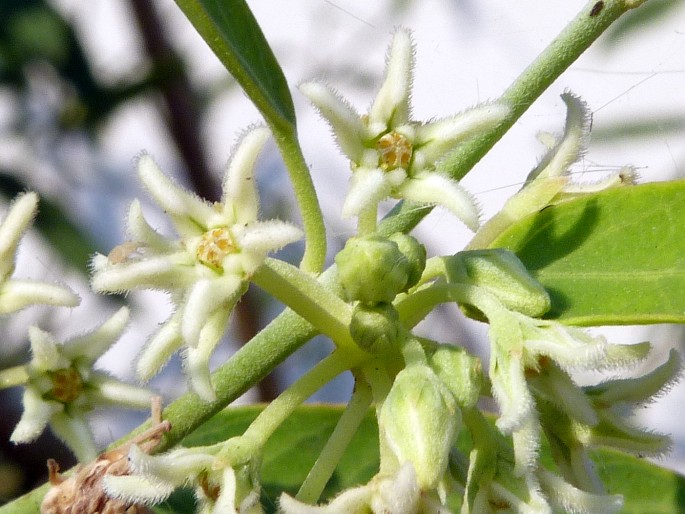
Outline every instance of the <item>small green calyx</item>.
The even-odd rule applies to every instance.
[[[411,273],[411,265],[407,259],[402,253],[397,243],[386,238],[375,236],[367,236],[359,238],[351,238],[335,259],[338,269],[338,275],[345,299],[350,302],[357,301],[370,305],[392,302],[397,294],[405,290]]]
[[[59,402],[66,404],[70,403],[77,399],[83,392],[83,380],[79,372],[73,368],[62,368],[48,374],[52,383],[52,389],[47,393],[50,398]]]
[[[448,464],[449,454],[461,425],[461,413],[453,396],[446,386],[430,367],[421,364],[408,366],[397,375],[390,391],[383,404],[379,417],[379,431],[401,467],[407,461],[413,465],[420,489],[426,491],[435,488],[443,477]]]
[[[417,284],[423,274],[426,264],[426,250],[425,246],[412,236],[398,232],[387,238],[396,243],[400,251],[408,261],[409,265],[409,276],[403,292]]]
[[[499,248],[459,252],[453,256],[448,258],[447,266],[450,281],[484,288],[497,297],[504,305],[508,309],[516,311],[531,317],[541,317],[551,308],[551,300],[548,293],[541,284],[534,279],[515,254],[508,250]]]
[[[396,348],[401,332],[398,313],[390,303],[381,303],[371,306],[359,303],[353,310],[350,326],[350,332],[353,339],[363,350],[373,354],[382,354]]]
[[[480,395],[483,382],[482,363],[478,357],[472,355],[462,347],[440,344],[434,353],[429,356],[429,364],[432,369],[450,391],[461,408],[469,409],[475,407]]]

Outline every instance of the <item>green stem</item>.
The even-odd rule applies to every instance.
[[[300,266],[305,271],[317,274],[323,270],[326,254],[326,232],[322,214],[309,170],[304,158],[299,144],[295,125],[280,124],[270,123],[270,127],[280,151],[289,174],[297,201],[299,206],[306,238],[304,254]]]
[[[377,210],[377,206],[374,205],[372,208],[366,209],[359,214],[357,226],[358,235],[361,236],[372,234],[376,231],[377,225],[377,219],[378,215]]]
[[[342,456],[365,417],[372,399],[371,388],[364,380],[356,380],[353,394],[334,430],[300,488],[296,497],[301,502],[313,504],[317,502],[326,485],[333,474]]]
[[[352,355],[339,349],[321,361],[301,377],[266,407],[250,425],[242,436],[229,440],[220,454],[233,464],[245,463],[260,453],[268,440],[276,429],[293,413],[296,408],[327,383],[341,373],[359,364],[360,360],[359,355]]]
[[[629,2],[625,0],[605,0],[603,9],[595,16],[589,15],[597,0],[590,0],[579,13],[521,75],[515,80],[498,101],[506,103],[511,109],[509,115],[497,126],[480,137],[467,141],[455,152],[445,160],[444,169],[454,178],[458,180],[464,177],[478,162],[501,138],[543,92],[617,19],[628,10],[639,6],[640,2]],[[395,207],[379,225],[379,233],[386,236],[399,231],[406,233],[415,227],[432,209],[409,202],[402,202]]]
[[[351,307],[310,275],[291,265],[279,260],[267,258],[264,263],[251,278],[254,283],[285,304],[304,318],[318,330],[332,339],[338,346],[362,354],[359,348],[350,336],[349,327],[352,311]]]
[[[0,390],[25,384],[28,382],[29,378],[25,365],[19,365],[0,371]]]

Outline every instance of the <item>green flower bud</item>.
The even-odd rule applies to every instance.
[[[372,305],[382,302],[391,303],[398,293],[405,289],[410,272],[410,264],[395,242],[378,236],[349,239],[342,251],[338,253],[335,259],[338,269],[338,277],[343,290],[344,298],[348,301],[358,301]]]
[[[461,252],[449,258],[448,269],[450,281],[465,283],[485,288],[493,294],[509,309],[514,310],[531,317],[539,317],[546,313],[551,307],[551,301],[549,295],[542,285],[534,279],[515,254],[505,249],[487,249]]]
[[[435,488],[443,476],[447,467],[449,454],[461,424],[461,413],[452,394],[434,372],[427,365],[414,365],[406,368],[397,375],[390,391],[383,404],[379,417],[379,428],[384,441],[397,459],[400,466],[409,461],[415,469],[419,488],[424,491]]]
[[[350,326],[350,332],[353,339],[361,348],[373,354],[383,353],[395,347],[400,334],[399,315],[391,303],[381,303],[371,306],[359,303],[353,310]]]
[[[409,276],[405,288],[401,291],[405,291],[415,285],[420,279],[426,265],[426,248],[412,236],[398,232],[388,238],[397,244],[401,253],[405,256],[409,264]]]
[[[435,352],[429,356],[429,365],[450,391],[461,408],[471,408],[475,406],[479,398],[483,380],[481,360],[468,352],[464,348],[445,344],[440,344]]]

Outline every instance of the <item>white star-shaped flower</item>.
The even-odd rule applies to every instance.
[[[82,463],[93,459],[98,455],[85,415],[98,405],[116,405],[137,408],[149,408],[153,394],[142,388],[121,382],[93,369],[94,362],[116,341],[127,325],[129,314],[128,309],[124,307],[97,329],[59,344],[51,334],[36,327],[30,327],[29,336],[31,344],[32,360],[24,367],[28,377],[23,398],[24,412],[10,439],[16,443],[26,443],[35,440],[49,424],[54,433],[64,440]]]
[[[410,120],[410,99],[413,64],[413,49],[409,32],[401,29],[396,32],[390,49],[385,79],[368,114],[361,116],[342,98],[328,86],[315,82],[302,83],[299,88],[312,102],[332,127],[343,153],[351,160],[353,172],[350,188],[343,207],[343,217],[363,216],[369,213],[375,214],[378,203],[388,197],[399,198],[425,204],[436,204],[447,208],[473,230],[478,228],[478,211],[470,195],[441,168],[441,161],[461,143],[499,124],[510,111],[506,105],[493,103],[481,105],[454,116],[426,123]]]
[[[7,214],[0,225],[0,314],[6,314],[18,311],[29,305],[38,304],[73,307],[79,304],[79,297],[66,287],[44,283],[39,281],[15,279],[11,278],[15,268],[16,253],[20,241],[36,214],[38,206],[38,194],[30,192],[18,196],[12,203]]]
[[[146,221],[138,201],[131,203],[128,220],[129,241],[114,249],[108,256],[96,255],[93,260],[92,288],[99,292],[118,292],[144,288],[169,291],[177,310],[148,342],[137,363],[137,375],[144,381],[154,376],[174,352],[184,345],[185,365],[193,390],[208,402],[215,398],[209,375],[209,357],[223,334],[233,307],[247,288],[251,276],[262,263],[267,254],[301,238],[302,231],[291,224],[277,220],[258,221],[259,199],[253,174],[257,157],[269,134],[267,129],[259,128],[248,133],[237,148],[229,164],[225,177],[221,202],[212,204],[178,186],[162,172],[147,154],[138,161],[138,173],[141,181],[154,199],[170,218],[179,238],[168,239],[156,232]]]

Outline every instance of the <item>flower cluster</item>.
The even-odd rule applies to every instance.
[[[93,369],[94,362],[115,342],[128,323],[128,309],[123,307],[110,319],[94,331],[68,340],[60,344],[48,333],[34,326],[29,329],[32,359],[25,367],[28,378],[23,397],[24,412],[10,439],[16,443],[26,443],[35,440],[49,423],[53,432],[66,442],[81,462],[94,459],[97,454],[95,444],[84,415],[98,405],[116,405],[137,408],[147,408],[153,395],[147,390],[121,382]]]
[[[138,163],[139,178],[153,198],[169,217],[178,234],[178,239],[168,239],[158,233],[145,221],[139,201],[132,202],[128,218],[129,241],[118,247],[108,256],[96,255],[93,260],[92,288],[100,292],[118,292],[144,288],[168,291],[176,308],[174,313],[148,341],[136,364],[137,376],[144,381],[150,379],[180,347],[184,347],[185,367],[193,390],[208,402],[216,398],[209,376],[209,358],[223,334],[233,307],[247,288],[250,277],[261,264],[267,254],[301,238],[302,232],[291,224],[277,220],[258,221],[259,200],[254,175],[255,161],[269,134],[266,129],[256,128],[245,135],[230,161],[223,184],[222,202],[212,204],[181,188],[162,173],[150,156],[143,154]]]
[[[425,514],[517,512],[523,514],[618,512],[623,498],[606,492],[589,455],[598,446],[657,456],[669,446],[670,439],[632,424],[631,411],[667,390],[681,374],[680,359],[675,351],[655,370],[635,378],[617,378],[581,387],[572,376],[576,371],[625,370],[645,360],[652,348],[649,343],[621,345],[545,317],[551,311],[552,298],[514,253],[491,244],[513,223],[544,208],[590,192],[634,183],[634,172],[627,167],[597,184],[572,184],[569,170],[587,148],[591,123],[588,105],[569,92],[562,95],[568,111],[564,134],[540,136],[548,150],[520,190],[479,230],[478,208],[444,163],[462,143],[504,123],[512,110],[504,103],[486,103],[449,118],[423,123],[410,119],[410,96],[414,53],[409,31],[398,29],[391,44],[384,81],[367,115],[361,116],[330,87],[312,81],[299,86],[332,127],[343,153],[351,160],[352,177],[341,215],[358,218],[358,232],[336,256],[333,270],[317,278],[291,265],[278,266],[266,255],[302,238],[301,229],[280,220],[260,221],[254,166],[270,131],[254,127],[239,142],[226,170],[221,202],[209,203],[169,179],[148,154],[137,160],[138,177],[152,198],[169,218],[176,234],[165,237],[148,222],[137,199],[130,205],[127,222],[128,240],[92,260],[92,290],[105,294],[150,289],[168,292],[176,310],[147,341],[135,364],[138,379],[149,380],[180,349],[191,389],[205,402],[217,401],[208,362],[226,329],[232,311],[252,280],[285,301],[295,314],[309,323],[309,338],[317,329],[330,336],[338,347],[262,411],[242,435],[209,446],[180,447],[152,455],[164,437],[176,437],[169,420],[162,421],[159,397],[153,405],[153,427],[99,457],[85,415],[100,404],[145,408],[154,400],[149,390],[124,383],[94,369],[95,362],[118,339],[129,321],[126,306],[96,329],[59,343],[49,332],[30,327],[31,361],[0,373],[0,386],[24,385],[24,412],[10,439],[18,444],[35,440],[48,425],[87,464],[69,478],[60,477],[56,462],[49,462],[51,489],[42,506],[44,512],[98,511],[134,512],[165,500],[179,487],[193,487],[200,514],[263,513],[259,473],[266,443],[285,419],[323,384],[349,369],[357,382],[352,399],[296,497],[282,493],[277,506],[284,514],[368,513]],[[445,207],[477,233],[466,252],[429,258],[425,247],[408,233],[384,235],[376,231],[379,202],[391,198]],[[79,299],[63,287],[11,278],[18,243],[36,213],[37,195],[28,192],[15,200],[0,227],[0,315],[34,303],[75,306]],[[375,477],[316,504],[372,403],[377,417],[380,464]],[[442,303],[455,303],[470,317],[489,324],[489,367],[463,346],[418,337],[413,328]],[[492,424],[480,408],[483,398],[498,407]],[[468,456],[457,447],[459,436],[467,433],[470,444]],[[543,445],[549,446],[552,465],[540,458]],[[250,348],[266,351],[257,337]]]
[[[499,124],[509,114],[509,107],[497,103],[481,105],[454,116],[426,123],[410,120],[410,103],[414,53],[409,32],[400,28],[395,34],[389,53],[385,79],[368,114],[361,116],[331,88],[318,82],[307,82],[300,85],[300,90],[306,95],[332,127],[341,150],[350,160],[353,173],[350,187],[343,206],[343,217],[371,218],[373,227],[379,202],[389,197],[404,199],[423,204],[440,205],[448,209],[474,231],[479,227],[478,211],[471,196],[441,166],[442,161],[463,142]]]

